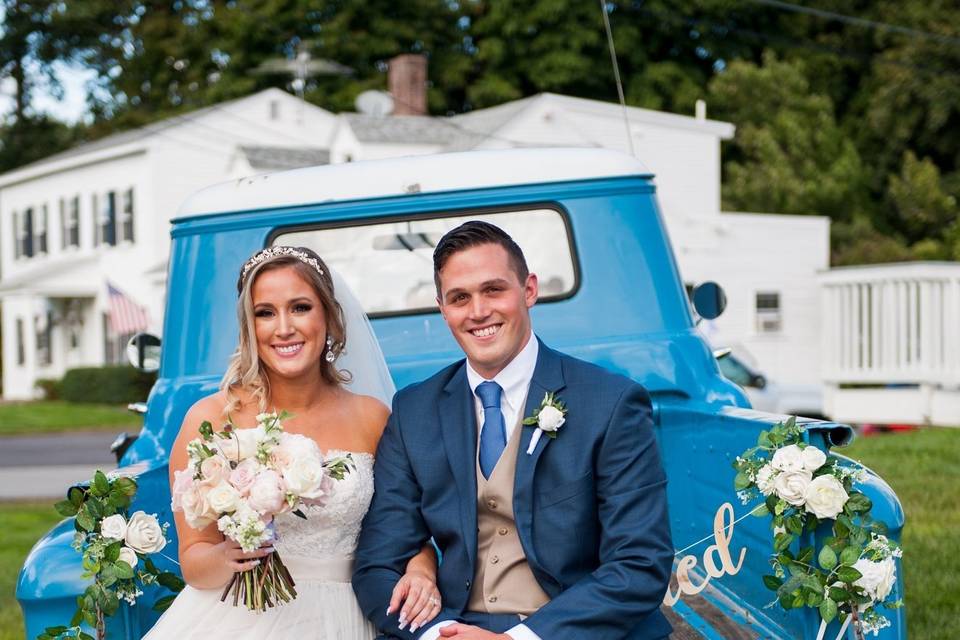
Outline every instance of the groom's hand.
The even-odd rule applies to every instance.
[[[441,637],[446,638],[451,637],[460,640],[513,640],[508,634],[497,634],[475,626],[460,623],[456,623],[440,628]]]

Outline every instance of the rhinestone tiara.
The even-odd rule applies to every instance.
[[[288,246],[275,246],[264,249],[256,254],[246,262],[243,268],[241,279],[244,280],[251,269],[265,261],[273,258],[286,255],[294,257],[313,268],[322,276],[324,272],[317,260],[311,257],[302,251],[296,248]]]

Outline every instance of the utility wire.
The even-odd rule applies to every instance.
[[[636,157],[632,134],[630,128],[629,120],[619,69],[608,12],[607,11],[606,0],[599,0],[609,49],[620,103],[622,108],[627,140],[631,156]]]
[[[933,33],[913,28],[866,19],[799,5],[778,0],[746,0],[753,3],[780,9],[786,11],[816,16],[825,19],[863,27],[871,29],[896,33],[932,40],[960,47],[960,38]]]

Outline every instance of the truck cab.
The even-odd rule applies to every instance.
[[[745,393],[721,374],[713,352],[698,332],[657,203],[654,177],[633,157],[600,149],[522,149],[434,155],[316,167],[254,177],[210,187],[190,197],[173,220],[167,298],[159,377],[148,398],[143,431],[121,459],[121,471],[137,476],[140,487],[134,506],[172,523],[167,465],[170,451],[186,411],[196,400],[216,390],[237,338],[235,306],[238,269],[252,253],[274,244],[312,247],[347,281],[367,311],[398,388],[424,379],[463,356],[436,308],[431,261],[432,249],[444,232],[469,219],[483,219],[502,227],[519,243],[540,283],[540,300],[532,310],[533,330],[548,346],[633,378],[650,392],[654,406],[655,429],[667,473],[670,517],[678,564],[683,560],[687,590],[673,583],[663,605],[675,627],[706,638],[815,638],[820,619],[812,609],[786,611],[765,606],[775,597],[762,583],[772,549],[769,520],[753,517],[725,526],[750,510],[736,499],[732,461],[782,416],[753,411]],[[71,617],[77,594],[83,591],[78,554],[70,548],[74,525],[67,519],[39,541],[27,559],[17,587],[29,638]],[[869,471],[862,489],[874,502],[874,516],[888,524],[891,538],[899,538],[904,514],[891,488]],[[110,638],[139,638],[156,620],[149,595],[110,621]],[[736,570],[713,576],[699,559],[715,541],[718,520],[731,556],[743,558]],[[827,450],[851,439],[848,426],[805,419],[809,443]],[[879,633],[885,639],[906,637],[903,609],[885,612],[893,624]],[[177,570],[171,559],[157,558],[160,568]]]

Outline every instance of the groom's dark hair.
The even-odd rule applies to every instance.
[[[440,272],[450,257],[455,254],[464,250],[485,244],[497,244],[506,250],[512,267],[516,274],[521,285],[526,282],[529,272],[525,258],[521,249],[513,239],[504,231],[495,225],[481,221],[468,221],[451,230],[444,235],[435,248],[433,255],[435,285],[439,297],[441,293],[440,282]]]

